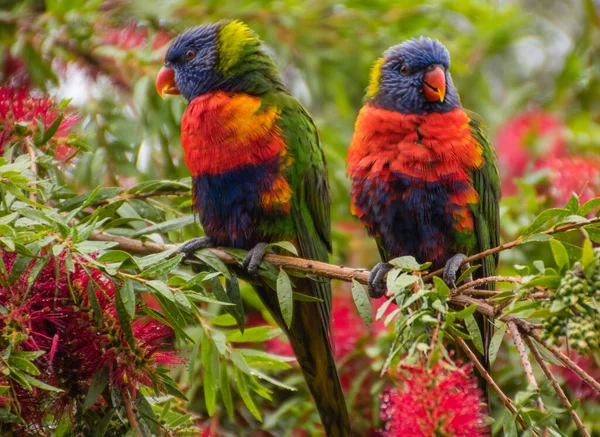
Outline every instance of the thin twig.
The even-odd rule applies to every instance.
[[[557,347],[553,345],[549,345],[544,342],[539,333],[531,331],[527,333],[550,352],[558,359],[567,367],[575,372],[581,379],[587,383],[592,387],[600,394],[600,383],[596,380],[566,355]]]
[[[488,283],[493,282],[502,282],[521,283],[521,278],[512,276],[490,276],[488,277],[480,278],[466,283],[457,288],[451,291],[453,295],[460,294],[465,291],[477,286]]]
[[[541,368],[546,377],[550,380],[557,395],[563,404],[567,409],[571,417],[581,434],[585,437],[590,437],[590,435],[579,417],[556,379],[546,363],[543,359],[530,338],[525,337],[525,341],[528,345],[535,359]]]
[[[130,429],[134,430],[136,436],[142,437],[142,434],[134,412],[131,400],[129,393],[126,389],[123,389],[122,394],[122,398],[128,420],[129,421]]]
[[[506,396],[491,376],[480,362],[476,356],[463,339],[458,336],[451,335],[454,340],[461,348],[473,363],[479,372],[486,381],[489,386],[494,390],[503,404],[511,413],[515,414],[517,420],[523,429],[527,429],[525,422],[512,403],[511,399]],[[538,435],[534,432],[532,432],[533,437]]]
[[[512,321],[507,324],[516,347],[519,353],[522,365],[524,369],[528,382],[528,386],[537,392],[537,407],[541,412],[545,412],[545,409],[540,390],[535,377],[529,357],[518,328],[514,321]],[[547,437],[548,433],[547,426],[542,429],[542,435]]]
[[[473,255],[466,258],[462,261],[461,265],[465,265],[467,263],[472,263],[490,255],[493,255],[502,251],[510,249],[526,242],[528,236],[525,236],[498,246]],[[570,223],[540,232],[542,234],[550,235],[569,231],[574,229],[578,229],[592,224],[600,222],[600,217],[595,217],[584,222],[578,223]],[[428,274],[428,275],[423,276],[423,281],[431,280],[435,276],[442,276],[444,269],[442,268]]]

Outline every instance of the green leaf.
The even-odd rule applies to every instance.
[[[59,203],[58,207],[60,211],[70,211],[81,205],[87,201],[91,194],[90,192],[66,200]],[[121,194],[124,190],[121,188],[111,187],[106,188],[100,188],[95,196],[94,201],[98,203],[107,199],[111,199]]]
[[[588,234],[589,238],[594,242],[596,243],[600,243],[600,228],[588,227],[584,228]]]
[[[591,279],[598,265],[598,258],[595,256],[591,240],[585,239],[582,248],[583,249],[582,254],[581,262],[582,262],[584,274],[587,279]]]
[[[481,265],[473,265],[464,270],[456,281],[455,281],[457,285],[460,284],[467,279],[470,275],[481,267]]]
[[[274,247],[278,247],[283,249],[291,253],[296,256],[298,256],[298,252],[297,249],[291,242],[287,241],[279,241],[281,242],[272,243],[267,245],[264,249],[265,253],[269,250]]]
[[[56,133],[62,122],[64,117],[61,113],[52,124],[47,128],[45,130],[41,136],[34,141],[35,145],[39,147],[47,143]]]
[[[353,278],[352,285],[352,294],[354,302],[359,313],[365,324],[368,326],[373,322],[373,317],[368,295],[363,286],[357,281]]]
[[[569,257],[567,251],[561,242],[555,239],[549,241],[554,260],[559,269],[563,269],[563,266],[568,265],[569,261]]]
[[[216,360],[218,368],[218,351],[210,342],[207,335],[204,335],[202,341],[201,351],[203,368],[203,385],[205,402],[208,415],[210,416],[214,415],[216,408],[217,376],[219,375],[214,373],[215,366],[214,361]]]
[[[241,332],[244,333],[244,325],[245,319],[243,302],[241,297],[239,283],[236,275],[232,273],[231,275],[231,279],[227,278],[225,282],[227,295],[228,295],[231,303],[235,304],[235,306],[231,308],[235,314],[236,321],[238,322],[238,326]]]
[[[180,253],[173,257],[160,262],[150,267],[141,273],[139,277],[145,278],[156,277],[164,275],[170,273],[173,269],[179,265],[186,254]]]
[[[92,437],[103,437],[106,433],[111,423],[115,410],[116,409],[112,408],[107,412],[106,412],[100,421],[94,427]]]
[[[219,384],[222,400],[225,407],[228,415],[231,420],[234,414],[234,410],[231,390],[229,378],[227,365],[224,362],[219,368]]]
[[[150,234],[155,233],[165,233],[188,226],[194,224],[195,220],[194,215],[189,215],[162,222],[148,227],[145,227],[139,230],[132,235],[132,238],[136,238],[141,236]]]
[[[561,208],[552,208],[544,211],[537,216],[533,223],[522,232],[520,236],[526,236],[534,233],[543,227],[544,224],[551,219],[558,216],[565,215],[568,213],[568,210]]]
[[[117,316],[122,330],[125,337],[130,348],[133,349],[135,348],[135,340],[132,329],[130,324],[130,320],[121,295],[121,288],[115,287],[115,304]]]
[[[581,206],[577,212],[577,215],[582,216],[586,216],[590,213],[596,209],[600,207],[600,197],[589,200],[589,201],[586,202]]]
[[[533,242],[540,242],[552,240],[554,237],[550,235],[542,233],[536,233],[523,238],[519,241],[519,245],[520,245]]]
[[[174,295],[169,286],[161,281],[157,280],[153,280],[146,282],[146,285],[155,291],[159,293],[170,301],[175,303],[175,299]]]
[[[46,390],[54,392],[63,392],[63,390],[52,386],[45,383],[27,374],[22,374],[24,379],[32,386]]]
[[[227,333],[226,338],[231,342],[263,342],[271,339],[279,335],[281,332],[280,330],[274,329],[270,326],[260,326],[256,327],[252,327],[247,329],[242,333],[239,331],[234,330]]]
[[[120,250],[109,250],[96,259],[98,262],[109,263],[115,262],[116,263],[121,263],[120,268],[125,269],[130,269],[141,270],[141,268],[133,256],[127,252]]]
[[[516,425],[516,421],[512,414],[509,410],[505,408],[504,412],[503,423],[503,437],[518,437],[517,429]]]
[[[215,270],[223,274],[227,279],[231,279],[231,275],[229,270],[222,260],[217,257],[210,249],[204,249],[195,252],[195,255],[204,262]]]
[[[281,268],[277,280],[277,295],[280,308],[283,319],[287,327],[291,327],[293,312],[293,299],[292,286],[289,278],[286,272]]]
[[[438,293],[439,297],[443,302],[447,301],[448,298],[450,294],[450,290],[446,283],[440,278],[434,275],[433,279],[433,283]]]
[[[40,371],[36,367],[31,361],[17,355],[14,353],[8,358],[8,364],[13,367],[17,368],[25,372],[36,376],[40,375]]]
[[[475,312],[477,308],[477,305],[473,304],[472,304],[460,311],[456,312],[452,312],[453,316],[457,318],[458,319],[465,319],[470,316],[472,316]]]
[[[420,265],[413,256],[404,256],[402,257],[396,258],[389,261],[389,263],[404,270],[409,271],[419,270]]]
[[[490,342],[489,352],[489,356],[490,368],[494,363],[498,352],[503,340],[505,334],[508,327],[509,326],[505,324],[495,332]]]
[[[293,296],[294,300],[305,302],[310,302],[314,303],[323,302],[323,300],[314,296],[312,296],[302,293],[294,291]]]
[[[244,328],[244,320],[240,316],[240,312],[235,307],[235,306],[226,290],[223,287],[218,277],[213,277],[211,281],[211,289],[216,298],[220,301],[230,304],[224,307],[225,311],[234,317],[241,332]]]
[[[135,312],[135,298],[133,282],[132,280],[126,280],[121,289],[121,300],[129,318],[133,319]]]
[[[466,327],[470,335],[472,343],[480,354],[484,355],[484,351],[482,337],[478,324],[473,315],[464,318]]]
[[[235,373],[238,390],[244,402],[248,409],[251,413],[258,421],[262,422],[262,418],[259,410],[256,405],[252,399],[248,390],[245,374],[238,368],[236,368]]]
[[[86,410],[90,408],[97,400],[104,390],[108,382],[109,376],[109,370],[107,366],[102,366],[94,375],[90,384],[84,403],[83,409]]]

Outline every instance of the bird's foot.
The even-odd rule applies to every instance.
[[[265,249],[268,243],[259,243],[250,250],[244,258],[242,262],[242,267],[249,273],[251,277],[255,278],[258,276],[258,272],[260,264],[265,254]]]
[[[194,257],[194,252],[201,249],[207,249],[205,248],[215,247],[214,243],[211,238],[207,236],[202,237],[194,238],[182,244],[178,249],[179,253],[184,253],[186,259],[190,259]]]
[[[368,293],[371,298],[381,298],[385,293],[387,289],[385,279],[386,275],[394,266],[388,263],[380,262],[374,266],[369,275],[368,282]]]
[[[443,277],[444,282],[449,286],[456,289],[456,285],[457,273],[461,270],[461,265],[464,259],[467,258],[465,254],[458,253],[450,258],[446,263],[444,268]],[[470,267],[470,263],[465,263],[463,268],[467,269]],[[470,275],[468,282],[472,281],[472,276]]]

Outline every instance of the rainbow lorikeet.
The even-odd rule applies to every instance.
[[[449,72],[450,55],[441,42],[422,37],[389,48],[373,65],[364,105],[358,116],[347,160],[348,173],[352,180],[352,209],[377,243],[383,262],[376,265],[369,278],[369,292],[372,297],[381,297],[385,291],[384,278],[392,266],[384,261],[401,256],[412,255],[421,263],[430,261],[434,270],[445,266],[444,280],[454,286],[456,274],[466,254],[474,254],[498,245],[499,237],[499,210],[500,186],[495,152],[485,133],[484,125],[476,115],[463,109]],[[481,277],[492,275],[497,264],[497,256],[487,256],[476,274]],[[484,326],[484,345],[488,345],[492,326]]]
[[[291,326],[287,328],[280,313],[277,295],[256,275],[267,243],[285,240],[293,243],[302,257],[326,262],[331,248],[330,223],[330,202],[326,164],[314,123],[307,112],[288,92],[271,58],[263,49],[257,35],[239,21],[223,21],[186,30],[176,38],[166,54],[165,63],[157,78],[157,89],[160,94],[180,94],[189,102],[181,122],[181,139],[186,163],[192,176],[194,206],[207,236],[191,240],[182,247],[187,254],[204,247],[225,246],[250,250],[242,265],[256,280],[255,290],[288,337],[315,401],[328,436],[349,436],[351,432],[345,401],[339,380],[330,341],[331,290],[329,282],[301,278],[294,284],[299,292],[319,298],[322,302],[295,301]]]

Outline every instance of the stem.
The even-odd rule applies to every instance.
[[[524,370],[528,381],[528,386],[537,392],[537,407],[541,412],[545,412],[545,409],[540,390],[534,375],[531,363],[518,328],[515,322],[513,320],[507,324],[516,347],[519,353]],[[542,435],[547,437],[548,433],[547,426],[542,429]]]
[[[125,194],[119,195],[110,200],[105,200],[95,203],[95,205],[100,206],[104,206],[115,201],[121,200],[123,199],[127,200],[138,199],[142,199],[140,200],[156,197],[176,197],[180,196],[189,195],[191,191],[177,190],[173,190],[171,191],[155,191],[143,193],[135,193]]]
[[[453,295],[460,294],[465,291],[477,286],[488,283],[493,282],[502,282],[521,283],[521,277],[505,276],[490,276],[488,277],[480,278],[466,283],[457,288],[451,291]]]
[[[461,265],[482,259],[484,257],[498,253],[502,251],[510,249],[523,243],[523,242],[528,236],[524,237],[520,237],[515,240],[484,251],[466,258],[462,261]],[[600,217],[595,217],[584,222],[578,223],[570,223],[540,232],[542,234],[550,235],[565,232],[572,230],[581,228],[591,224],[598,223],[600,222]],[[442,268],[423,276],[423,281],[428,281],[434,276],[442,276],[444,269]]]
[[[581,434],[585,437],[590,437],[590,435],[568,399],[546,363],[543,359],[530,338],[525,337],[525,341],[528,345],[535,359],[538,363],[546,377],[550,380],[557,395],[563,404],[567,409],[571,417]]]
[[[591,376],[567,356],[558,348],[555,346],[546,344],[538,333],[533,331],[528,333],[528,335],[535,339],[539,343],[550,352],[557,358],[567,367],[576,373],[581,379],[587,383],[592,387],[600,394],[600,383]]]
[[[133,409],[132,403],[130,398],[129,393],[126,389],[123,389],[122,394],[122,398],[128,420],[129,422],[130,428],[134,431],[136,436],[142,437],[142,434],[136,419],[135,413]]]

